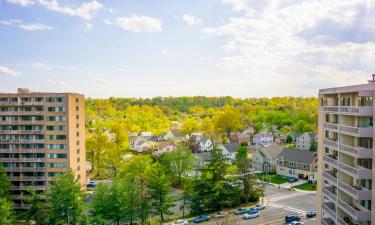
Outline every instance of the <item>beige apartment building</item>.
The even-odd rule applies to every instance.
[[[48,184],[53,181],[53,177],[71,169],[79,180],[81,185],[84,186],[86,182],[85,136],[84,103],[84,96],[76,93],[47,93],[31,92],[26,89],[18,89],[18,93],[0,93],[0,162],[7,172],[12,184],[11,190],[14,202],[17,209],[27,209],[28,205],[24,200],[30,187],[38,192],[43,192],[48,188]]]
[[[319,90],[318,156],[319,157],[318,176],[318,211],[317,224],[328,225],[334,224],[343,225],[375,225],[375,208],[372,204],[372,200],[375,199],[375,193],[372,189],[375,179],[373,146],[374,132],[373,120],[375,111],[373,102],[375,95],[375,82],[374,79],[366,84],[324,89]]]

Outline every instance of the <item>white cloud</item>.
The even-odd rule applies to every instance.
[[[202,24],[202,20],[193,16],[185,14],[185,15],[182,16],[182,19],[190,26],[194,26]]]
[[[139,33],[142,32],[154,32],[161,31],[162,29],[162,24],[161,20],[146,16],[139,15],[133,15],[130,17],[120,17],[116,19],[113,23],[125,30],[128,30]]]
[[[52,27],[44,24],[37,23],[34,23],[30,24],[21,24],[20,23],[19,28],[29,31],[46,30],[52,30]]]
[[[106,83],[108,81],[106,80],[105,79],[100,77],[97,77],[95,78],[90,79],[90,82],[96,84]]]
[[[93,25],[89,23],[86,23],[85,31],[88,31],[92,29],[93,27]]]
[[[90,2],[82,3],[78,8],[74,8],[65,6],[61,6],[58,0],[7,0],[7,2],[17,4],[19,4],[23,6],[31,5],[32,4],[37,3],[45,7],[49,10],[54,11],[72,16],[77,16],[82,18],[86,20],[90,20],[94,16],[97,11],[103,7],[103,5],[97,1],[95,0]]]
[[[20,72],[13,70],[7,67],[1,66],[0,67],[0,75],[2,75],[14,77],[22,73],[20,73]]]
[[[9,3],[18,4],[24,6],[26,6],[34,4],[34,1],[30,0],[7,0],[5,1]]]
[[[32,66],[34,69],[43,70],[51,70],[52,68],[52,67],[44,63],[38,62],[37,63],[33,63]]]
[[[8,20],[0,20],[0,24],[3,25],[8,25],[10,26],[22,23],[22,20],[10,19]]]

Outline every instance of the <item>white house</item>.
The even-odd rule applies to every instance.
[[[184,142],[186,142],[188,139],[188,135],[183,133],[180,129],[171,129],[165,134],[164,139],[170,141],[177,143]]]
[[[303,133],[298,136],[297,135],[296,142],[296,149],[303,150],[309,150],[311,145],[312,140],[313,141],[317,141],[317,137],[314,133],[310,132],[305,132],[307,133]]]
[[[273,135],[271,133],[265,132],[261,132],[256,134],[253,136],[253,144],[262,145],[269,145],[273,143]]]
[[[252,162],[253,168],[254,170],[259,172],[268,173],[275,172],[277,163],[276,159],[285,147],[281,145],[273,144],[270,146],[265,146],[256,150],[254,154],[252,156]]]
[[[198,151],[200,152],[209,151],[213,149],[213,144],[211,140],[205,138],[202,134],[198,133],[195,133],[191,135],[192,140],[195,142],[196,142],[197,148]]]
[[[230,143],[226,144],[220,144],[219,146],[222,150],[222,154],[228,158],[232,161],[234,161],[236,159],[236,155],[238,150],[240,146],[240,144],[236,143]]]

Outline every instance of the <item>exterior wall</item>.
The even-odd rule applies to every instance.
[[[310,148],[311,139],[309,135],[307,133],[303,133],[305,134],[299,136],[296,140],[296,148],[300,150],[309,150]]]
[[[299,177],[299,175],[301,175],[305,176],[305,179],[312,180],[314,180],[315,181],[317,176],[316,173],[317,172],[311,172],[309,171],[292,168],[290,168],[282,166],[276,166],[276,173],[281,176],[288,177],[293,177],[298,179]]]

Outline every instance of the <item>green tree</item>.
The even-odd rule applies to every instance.
[[[171,187],[170,179],[167,175],[164,167],[160,163],[156,162],[147,168],[147,175],[148,187],[150,190],[150,196],[153,201],[152,204],[156,213],[160,215],[161,221],[164,221],[164,214],[173,214],[169,209],[174,206],[172,198],[168,195]]]
[[[227,107],[225,108],[224,108],[222,113],[217,117],[216,122],[215,124],[216,128],[220,130],[226,134],[227,138],[229,138],[231,133],[235,131],[237,131],[242,128],[241,122],[240,119],[240,113],[232,108]]]
[[[186,119],[185,119],[182,124],[181,128],[183,132],[189,135],[189,137],[190,137],[192,133],[197,132],[199,128],[199,124],[197,119],[194,117],[190,117]]]
[[[10,197],[9,193],[11,185],[11,184],[7,176],[6,172],[2,166],[0,166],[0,224],[9,225],[13,224],[15,218],[14,217],[14,213],[13,204],[10,200],[9,197]]]
[[[170,152],[165,153],[161,158],[161,162],[168,170],[174,177],[177,177],[178,185],[182,184],[181,183],[181,177],[192,170],[195,164],[195,158],[191,151],[183,145],[178,145],[176,149]]]
[[[50,206],[50,211],[48,214],[50,224],[76,224],[82,222],[84,217],[84,193],[81,189],[78,180],[74,176],[73,172],[71,171],[65,173],[60,176],[56,177],[53,184],[50,186],[50,190],[46,194],[46,201]]]
[[[102,177],[104,176],[105,166],[105,154],[107,149],[111,144],[109,140],[107,135],[103,132],[98,131],[97,133],[94,133],[89,136],[88,137],[86,141],[87,157],[87,159],[91,162],[94,175],[99,176],[97,177]]]
[[[243,145],[244,146],[240,146],[237,151],[236,157],[236,161],[240,161],[242,159],[246,159],[248,155],[248,147]]]
[[[310,147],[309,150],[311,151],[315,151],[313,152],[317,151],[318,147],[318,141],[317,143],[316,139],[312,139],[310,143]]]

